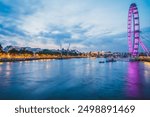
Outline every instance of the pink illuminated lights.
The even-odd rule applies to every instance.
[[[135,3],[134,3],[130,5],[128,16],[128,39],[129,51],[133,56],[137,56],[138,54],[139,45],[140,35],[140,26],[139,19],[139,15],[137,7]],[[133,38],[133,43],[132,41]],[[132,25],[133,23],[133,27]]]
[[[129,53],[133,54],[131,55],[135,57],[136,56],[138,56],[139,44],[140,44],[144,51],[148,53],[149,53],[149,51],[141,40],[140,37],[140,27],[139,14],[137,6],[135,3],[132,3],[130,6],[128,14],[128,39]]]

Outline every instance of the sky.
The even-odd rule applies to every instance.
[[[150,0],[0,0],[0,42],[4,47],[8,45],[27,47],[41,48],[52,49],[60,49],[60,45],[64,48],[68,48],[69,43],[71,44],[70,49],[77,49],[81,51],[119,51],[124,52],[128,51],[127,36],[127,22],[128,10],[131,3],[136,3],[138,7],[140,16],[141,34],[144,36],[143,41],[146,46],[150,49],[150,38],[148,39],[146,38],[150,37]]]

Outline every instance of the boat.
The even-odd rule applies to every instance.
[[[115,62],[117,61],[113,58],[108,58],[107,57],[106,62]]]
[[[99,63],[106,63],[103,61],[99,61]]]

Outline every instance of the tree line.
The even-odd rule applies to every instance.
[[[16,48],[11,49],[7,52],[3,51],[3,48],[1,44],[0,45],[0,52],[2,53],[17,54],[27,54],[34,55],[35,54],[44,55],[42,54],[47,55],[64,55],[68,56],[66,55],[74,56],[81,55],[81,53],[73,52],[68,50],[62,51],[55,51],[47,49],[44,49],[38,52],[34,52],[27,50],[24,48],[23,48],[19,50],[15,49]]]

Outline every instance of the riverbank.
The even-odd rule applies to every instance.
[[[20,58],[22,57],[10,58],[11,57],[7,58],[0,58],[0,62],[11,62],[26,61],[41,60],[56,59],[60,60],[61,59],[66,59],[81,58],[89,58],[86,56],[44,56],[42,57],[34,57]],[[133,61],[139,61],[146,62],[150,62],[150,57],[136,57],[138,58],[134,58]]]
[[[66,59],[79,58],[88,58],[84,56],[66,56],[60,57],[54,56],[56,57],[52,57],[38,58],[0,58],[0,62],[11,62],[24,61],[30,61],[37,60],[48,59],[46,60],[51,59]]]
[[[133,59],[136,61],[149,62],[150,62],[150,57],[140,57]]]
[[[139,57],[139,61],[150,62],[150,57]]]

